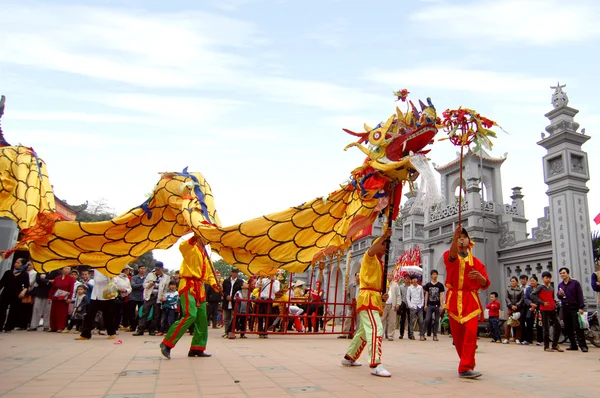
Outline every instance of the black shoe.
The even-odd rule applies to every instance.
[[[213,355],[205,353],[205,351],[201,350],[194,350],[190,349],[188,353],[188,357],[210,357]]]
[[[154,332],[149,332],[149,335],[152,336],[156,336],[157,334],[157,332],[153,331]]]
[[[581,351],[585,353],[589,352],[588,351],[588,347],[581,347]]]
[[[481,374],[483,373],[472,370],[470,370],[463,372],[459,373],[459,377],[461,378],[474,379],[479,377],[483,375]]]
[[[138,331],[135,332],[131,335],[134,336],[143,336],[144,334],[144,332]]]
[[[568,351],[578,351],[578,347],[575,347],[571,346],[565,349]]]
[[[164,343],[161,343],[160,346],[161,353],[165,358],[170,359],[171,359],[170,354],[171,348],[167,347]]]
[[[37,331],[37,328],[28,328],[27,331]]]

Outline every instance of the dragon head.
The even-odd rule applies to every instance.
[[[410,154],[425,154],[430,151],[423,149],[431,143],[438,130],[437,126],[440,122],[437,116],[435,108],[430,99],[427,97],[427,106],[419,99],[420,112],[410,100],[408,110],[404,113],[397,107],[396,112],[385,121],[372,128],[365,124],[365,132],[359,133],[344,129],[349,134],[359,137],[358,141],[350,144],[345,149],[356,146],[367,155],[370,161],[383,164],[397,162]],[[367,148],[361,144],[368,144]]]

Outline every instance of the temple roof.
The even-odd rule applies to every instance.
[[[492,157],[482,148],[476,151],[473,151],[469,148],[467,152],[464,154],[463,159],[467,158],[468,156],[472,156],[476,158],[485,160],[494,163],[502,163],[507,159],[507,154],[506,152],[502,158],[496,158]],[[460,152],[457,152],[457,158],[443,166],[436,166],[435,170],[439,172],[444,171],[448,169],[453,166],[458,164],[460,160]]]
[[[55,201],[76,215],[87,209],[88,205],[88,204],[87,200],[84,204],[76,205],[71,205],[67,203],[68,202],[62,200],[55,195]]]

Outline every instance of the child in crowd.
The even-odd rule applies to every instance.
[[[170,281],[168,286],[168,290],[162,298],[161,297],[162,304],[161,327],[158,335],[162,336],[170,329],[171,325],[175,322],[175,318],[177,313],[177,308],[179,299],[179,295],[177,289],[177,283],[174,281]]]
[[[75,326],[75,332],[80,333],[82,328],[83,320],[87,312],[87,307],[89,302],[86,293],[86,289],[85,285],[81,284],[76,288],[76,295],[74,298],[73,307],[73,311],[70,317],[70,320],[66,330],[62,333],[69,333]]]
[[[531,301],[539,306],[542,317],[544,350],[548,352],[564,352],[558,345],[558,341],[561,333],[561,326],[556,311],[556,304],[554,294],[554,289],[551,284],[552,276],[550,272],[546,271],[542,273],[542,279],[543,283],[537,286],[537,288],[531,294]],[[552,339],[552,345],[550,348],[550,336],[549,331],[550,323],[551,321],[554,327]]]
[[[498,293],[493,291],[490,295],[490,303],[487,304],[486,308],[489,312],[489,317],[488,319],[492,334],[493,339],[490,342],[497,343],[501,343],[500,326],[500,322],[499,318],[501,305],[498,299]]]
[[[247,300],[249,299],[249,286],[247,282],[244,282],[241,290],[236,292],[234,298],[237,308],[237,312],[235,330],[241,332],[240,338],[246,338],[245,334],[246,328],[247,315],[249,312],[250,306]]]

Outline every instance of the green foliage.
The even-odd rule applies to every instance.
[[[223,259],[219,259],[219,260],[213,262],[214,267],[215,271],[219,271],[221,275],[221,277],[225,278],[229,277],[233,268],[232,266],[226,263]]]
[[[220,259],[212,262],[215,270],[220,272],[222,278],[226,278],[230,276],[231,272],[231,271],[234,267],[225,262],[223,259]],[[240,272],[239,277],[244,280],[248,280],[247,276]]]
[[[147,269],[148,272],[152,270],[154,266],[156,261],[153,256],[153,252],[149,251],[141,256],[136,260],[132,263],[130,264],[133,268],[137,270],[137,268],[141,265],[145,265]]]

